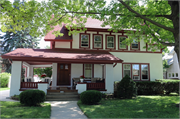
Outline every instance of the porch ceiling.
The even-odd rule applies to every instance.
[[[123,60],[120,59],[116,57],[107,51],[88,50],[72,49],[27,49],[19,48],[9,53],[2,55],[2,58],[8,59],[12,59],[14,61],[23,61],[36,62],[57,63],[95,63],[103,64],[103,63],[107,64],[118,63],[122,63]]]

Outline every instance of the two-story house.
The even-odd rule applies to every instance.
[[[140,42],[134,41],[129,47],[121,42],[127,38],[126,30],[121,30],[116,33],[108,31],[109,26],[101,27],[102,22],[98,20],[94,19],[88,18],[86,24],[85,22],[86,31],[81,33],[75,34],[68,36],[68,30],[64,24],[62,27],[56,26],[55,25],[54,30],[58,30],[65,35],[61,37],[55,37],[55,35],[50,32],[45,36],[44,40],[50,42],[51,49],[17,49],[13,51],[2,56],[4,58],[12,59],[12,69],[11,88],[10,95],[18,94],[20,93],[19,89],[21,88],[21,73],[22,65],[28,67],[27,71],[27,76],[33,76],[33,68],[38,67],[52,67],[52,87],[64,86],[73,87],[73,78],[79,77],[83,75],[88,79],[92,79],[98,77],[104,79],[104,92],[109,93],[114,93],[114,81],[120,81],[125,75],[129,75],[133,80],[138,81],[153,81],[156,79],[163,79],[162,56],[162,50],[157,50],[156,52],[148,51],[147,48],[143,48],[144,46],[148,47],[144,40],[140,38]],[[79,83],[79,86],[75,88],[81,91],[81,85],[85,84],[87,89],[87,83]]]

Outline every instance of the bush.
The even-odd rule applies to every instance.
[[[80,98],[82,103],[85,104],[90,104],[88,105],[92,104],[95,104],[99,102],[100,100],[101,102],[102,97],[102,93],[100,91],[92,90],[87,90],[89,91],[85,91],[81,93]]]
[[[117,89],[117,97],[120,98],[131,98],[136,96],[137,95],[137,91],[136,84],[127,74],[120,82],[119,84],[118,82]]]
[[[151,95],[164,94],[164,86],[160,83],[162,82],[150,81],[151,82],[147,81],[143,81],[141,82],[136,82],[137,90],[137,94],[140,95]]]
[[[9,73],[3,72],[5,73],[1,73],[0,76],[0,83],[1,87],[7,87],[8,85],[9,80],[9,76],[11,76],[11,74]]]
[[[39,105],[39,104],[44,102],[45,100],[45,95],[44,91],[38,90],[27,90],[22,92],[21,92],[19,96],[20,98],[20,103],[23,104],[30,106],[35,106]]]

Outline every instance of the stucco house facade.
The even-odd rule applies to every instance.
[[[54,30],[58,30],[62,33],[65,33],[62,37],[53,35],[52,31],[47,34],[44,39],[45,41],[50,42],[51,49],[17,49],[13,51],[2,56],[2,58],[12,59],[12,72],[10,95],[11,96],[15,94],[18,95],[21,91],[21,70],[23,65],[27,67],[27,76],[33,76],[33,68],[38,67],[52,67],[52,87],[64,86],[71,87],[73,86],[73,78],[79,77],[83,74],[92,84],[92,78],[98,77],[99,78],[104,79],[104,88],[103,92],[108,93],[114,93],[114,81],[120,81],[125,75],[129,75],[133,80],[138,81],[155,81],[155,79],[163,79],[162,56],[162,50],[160,49],[155,52],[149,51],[144,46],[149,47],[141,38],[139,43],[134,41],[129,47],[121,42],[127,38],[126,30],[121,30],[116,33],[108,31],[109,27],[101,27],[102,22],[98,20],[94,19],[88,18],[85,25],[86,31],[68,36],[68,30],[64,24],[61,28],[60,26],[55,26]],[[80,93],[88,88],[88,82],[84,83],[78,83],[76,86],[76,90]],[[44,91],[49,87],[43,84],[38,84],[38,88],[42,87]],[[95,86],[98,86],[97,82],[93,82]]]

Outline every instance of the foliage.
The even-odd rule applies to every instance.
[[[117,87],[117,97],[120,98],[131,98],[136,96],[137,95],[137,91],[136,84],[127,74],[120,82]]]
[[[80,108],[83,112],[88,118],[139,118],[137,119],[144,118],[179,118],[179,108],[175,107],[175,104],[180,102],[179,101],[180,96],[137,96],[137,98],[133,99],[127,99],[123,100],[115,99],[103,100],[102,98],[101,105],[85,105],[80,101],[78,101],[78,104]]]
[[[11,74],[9,73],[3,72],[5,73],[1,73],[0,76],[0,81],[1,87],[7,87],[8,85],[9,80],[9,76],[11,76]]]
[[[97,104],[100,100],[101,102],[102,96],[102,95],[100,91],[92,90],[89,90],[82,92],[80,96],[80,98],[83,104]]]
[[[20,102],[4,101],[0,101],[0,103],[1,113],[0,118],[20,118],[18,119],[23,118],[50,118],[51,114],[51,104],[49,103],[42,103],[41,106],[28,107],[28,106],[21,105],[21,103]]]
[[[148,82],[150,81],[144,81],[142,82],[136,82],[137,90],[137,94],[140,95],[151,95],[164,94],[164,87],[161,83],[161,82],[152,81]]]
[[[46,74],[47,77],[51,77],[52,73],[52,67],[48,67],[44,68],[34,68],[34,75],[38,75],[38,77],[40,77],[45,74]]]
[[[21,92],[19,96],[20,98],[20,103],[23,104],[27,105],[28,106],[35,106],[39,105],[39,104],[44,102],[45,100],[45,95],[44,91],[38,90],[28,90]]]

